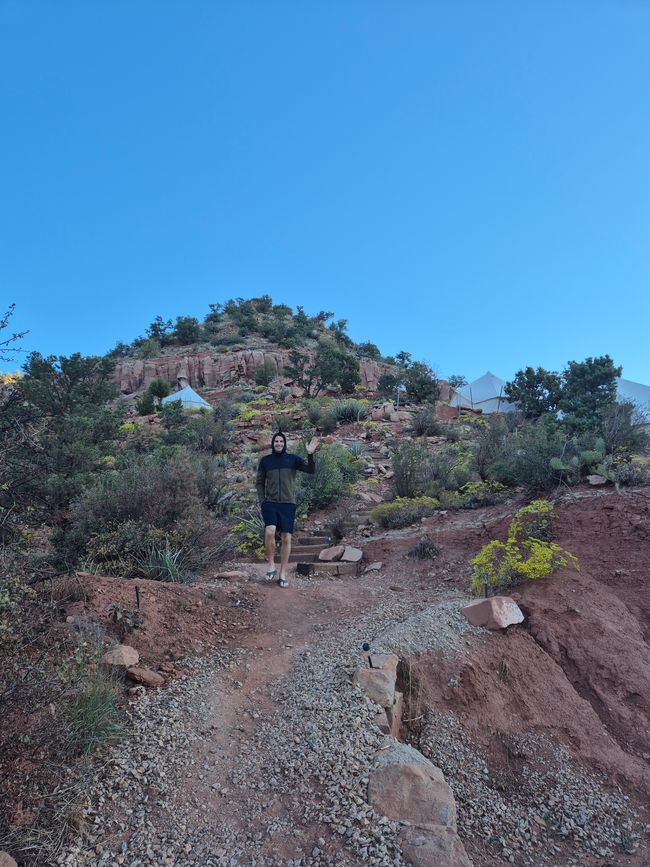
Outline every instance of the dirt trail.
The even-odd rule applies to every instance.
[[[219,591],[238,618],[248,599],[257,606],[248,629],[219,654],[197,661],[191,671],[163,691],[145,695],[132,705],[137,737],[113,756],[89,789],[95,832],[56,863],[80,865],[293,865],[403,865],[396,837],[399,826],[374,813],[366,802],[367,776],[383,738],[372,725],[373,709],[350,685],[363,640],[407,657],[419,682],[417,700],[433,710],[425,730],[427,750],[450,772],[458,767],[459,822],[475,864],[588,865],[643,865],[648,850],[643,843],[635,854],[598,837],[603,856],[582,851],[579,830],[547,828],[554,844],[517,848],[521,817],[532,805],[513,802],[521,796],[517,774],[501,773],[504,757],[521,769],[568,749],[572,760],[560,758],[556,778],[572,788],[572,810],[579,814],[592,802],[594,822],[611,811],[622,829],[627,807],[601,778],[585,782],[573,765],[622,776],[642,758],[626,739],[617,744],[581,694],[581,684],[521,626],[502,636],[476,633],[456,614],[467,579],[467,559],[490,537],[498,534],[517,505],[434,517],[417,530],[397,531],[362,541],[369,560],[384,559],[384,570],[355,579],[293,579],[287,591],[262,582],[263,567],[249,569],[250,576]],[[604,539],[602,516],[612,502],[601,496],[590,503],[599,520],[580,524],[581,563],[589,556],[599,562],[599,547],[617,545],[616,533],[633,533],[637,548],[627,554],[631,561],[645,553],[646,536],[636,520],[629,525],[615,508]],[[426,530],[443,548],[436,562],[405,561],[405,551]],[[551,583],[546,598],[541,583],[525,595],[532,610],[536,597],[555,599],[562,589]],[[549,719],[544,695],[551,695],[563,713]],[[561,510],[566,533],[574,526],[570,503]],[[625,502],[644,516],[648,498]],[[466,784],[477,776],[485,783],[478,794]],[[498,675],[502,658],[511,659],[507,678]],[[578,737],[582,719],[592,728],[585,738]],[[485,715],[490,717],[489,736],[481,737]],[[631,789],[632,803],[640,804],[641,789]],[[532,747],[515,740],[530,731]],[[646,611],[626,600],[635,617]],[[592,580],[609,581],[609,573],[595,574]],[[638,784],[643,773],[626,775]],[[623,843],[634,842],[626,830]],[[491,788],[492,773],[500,788]],[[534,741],[540,731],[546,740]]]

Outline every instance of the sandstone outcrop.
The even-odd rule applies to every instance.
[[[130,394],[144,390],[154,379],[161,378],[173,385],[184,379],[192,388],[222,388],[247,381],[254,385],[257,366],[267,364],[273,367],[278,377],[282,376],[289,357],[289,350],[270,349],[245,349],[225,352],[207,351],[183,355],[172,355],[146,359],[122,359],[117,362],[114,379],[121,394]],[[393,369],[388,365],[369,359],[360,359],[359,366],[362,388],[376,391],[380,376]]]

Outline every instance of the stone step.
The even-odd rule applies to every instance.
[[[326,535],[314,535],[312,536],[298,536],[294,541],[298,544],[303,545],[321,545],[326,548],[330,541],[330,536]]]
[[[319,544],[314,545],[292,545],[292,554],[301,553],[305,555],[317,554],[327,546]]]
[[[298,553],[293,553],[293,550],[289,558],[289,563],[314,563],[317,559],[317,553],[310,554]]]
[[[314,565],[316,573],[326,574],[338,576],[353,575],[361,574],[360,564],[355,563],[335,562],[328,563],[316,561]]]

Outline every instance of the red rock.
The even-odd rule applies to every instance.
[[[165,682],[163,676],[146,668],[132,667],[127,670],[127,676],[131,679],[149,688],[157,688],[163,686]]]
[[[463,845],[457,834],[452,828],[443,826],[433,829],[424,829],[412,826],[404,826],[400,831],[398,838],[402,854],[407,861],[414,867],[472,867],[472,863],[466,853]]]
[[[391,708],[386,709],[386,714],[389,727],[389,733],[398,740],[399,738],[402,724],[403,704],[403,694],[396,691],[394,703]]]
[[[389,671],[380,669],[362,668],[358,668],[353,677],[353,684],[360,686],[368,697],[382,707],[387,708],[393,706],[395,695],[395,682]]]
[[[103,656],[102,661],[106,664],[126,668],[137,665],[139,661],[139,652],[134,648],[127,645],[120,644],[108,651]]]
[[[350,546],[346,546],[344,550],[340,559],[344,562],[359,563],[363,558],[363,550]]]
[[[484,627],[491,630],[503,629],[511,625],[521,623],[525,618],[517,603],[511,597],[503,596],[495,596],[474,601],[459,610],[472,625]]]
[[[332,562],[340,560],[346,550],[345,546],[339,545],[320,550],[318,557],[319,561],[326,562]]]
[[[417,825],[428,829],[442,825],[456,830],[456,805],[451,789],[445,781],[442,772],[414,748],[396,741],[389,750],[378,752],[379,767],[370,773],[368,787],[368,801],[374,809],[393,820]]]

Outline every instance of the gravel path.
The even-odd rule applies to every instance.
[[[80,839],[56,863],[70,865],[264,865],[403,865],[395,839],[400,825],[376,814],[366,802],[367,778],[385,737],[371,723],[377,711],[350,682],[359,661],[362,641],[370,640],[374,648],[396,647],[408,636],[418,636],[419,646],[456,648],[461,640],[449,623],[463,632],[470,627],[452,614],[458,603],[445,602],[413,620],[413,600],[390,595],[371,610],[334,623],[314,624],[311,644],[294,650],[289,673],[252,691],[238,704],[241,679],[254,670],[260,655],[249,648],[192,661],[190,672],[162,691],[145,693],[131,708],[133,737],[112,750],[91,783],[86,812],[92,831],[90,839]]]

